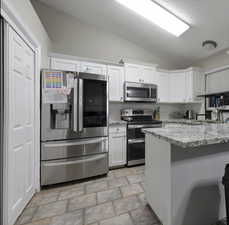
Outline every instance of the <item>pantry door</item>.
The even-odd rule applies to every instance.
[[[35,84],[34,86],[35,68],[35,54],[31,48],[24,41],[10,26],[8,32],[8,80],[8,117],[7,126],[8,130],[7,145],[7,168],[8,172],[7,183],[8,188],[7,192],[8,204],[8,225],[12,225],[30,200],[35,192],[35,181],[34,177],[35,171],[35,157],[34,134],[34,92]]]

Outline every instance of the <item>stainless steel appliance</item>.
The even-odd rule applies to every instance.
[[[157,85],[153,84],[136,83],[132,82],[125,82],[124,88],[125,86],[125,93],[124,91],[125,97],[125,101],[128,102],[157,102]]]
[[[143,128],[157,128],[162,126],[162,122],[157,120],[153,120],[153,112],[152,110],[136,109],[125,109],[121,111],[121,119],[127,121],[127,166],[131,166],[145,163],[145,135],[142,131]]]
[[[42,70],[42,88],[41,121],[41,185],[47,185],[104,174],[108,173],[108,90],[107,79],[104,75],[81,73],[77,73],[68,71],[46,70]]]

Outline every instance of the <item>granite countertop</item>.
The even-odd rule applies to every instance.
[[[225,124],[221,123],[217,124],[202,124],[190,125],[179,123],[173,123],[169,124],[163,124],[165,125],[161,128],[155,128],[143,129],[144,132],[152,134],[154,136],[164,140],[172,144],[180,146],[184,148],[201,146],[213,144],[225,143],[229,142],[229,124]]]

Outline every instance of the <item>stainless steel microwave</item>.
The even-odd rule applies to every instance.
[[[124,89],[125,101],[128,102],[152,102],[156,103],[157,101],[157,85],[153,84],[138,83],[130,82],[125,82]]]

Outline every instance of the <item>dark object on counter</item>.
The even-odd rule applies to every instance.
[[[193,110],[187,110],[185,114],[185,119],[190,119],[188,120],[194,119],[194,114]]]
[[[226,208],[227,224],[229,224],[229,164],[227,164],[225,168],[225,172],[222,182],[224,186],[225,192],[225,196]]]
[[[227,222],[225,217],[224,219],[217,221],[215,225],[227,225]]]

